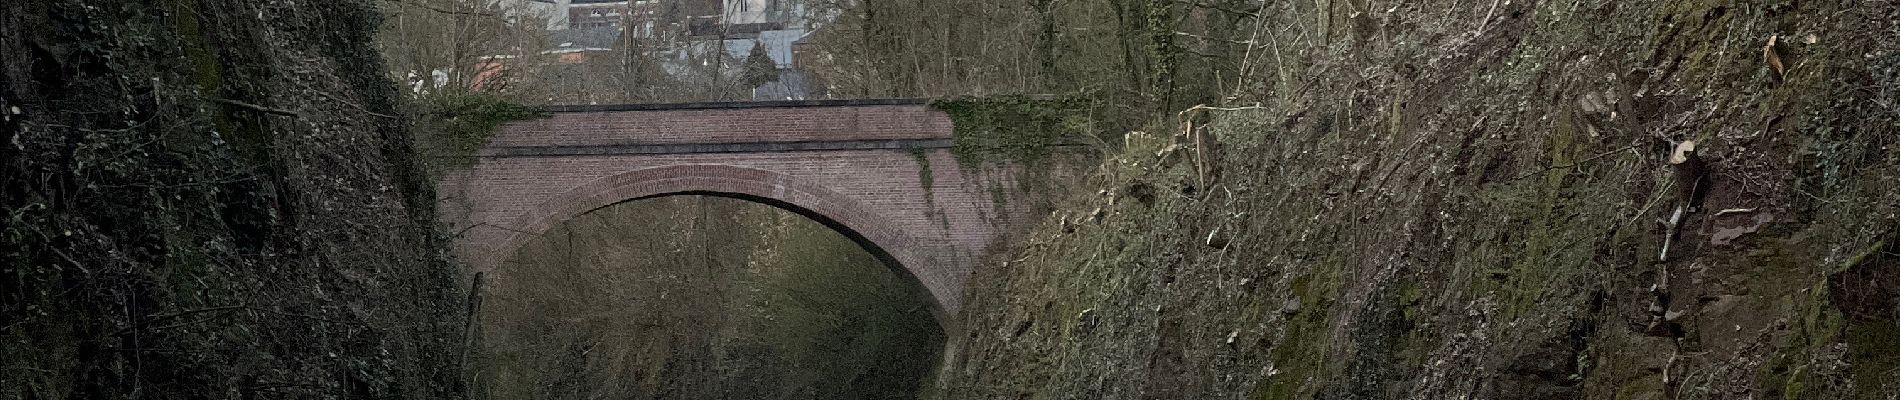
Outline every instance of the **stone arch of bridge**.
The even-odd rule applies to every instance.
[[[963,288],[952,285],[960,281],[936,268],[941,266],[919,240],[862,202],[813,182],[773,171],[717,164],[692,164],[638,169],[598,179],[565,192],[538,206],[519,218],[507,238],[494,251],[490,266],[496,265],[560,222],[603,208],[630,201],[680,195],[704,195],[734,198],[761,203],[787,210],[814,220],[843,234],[877,257],[888,267],[924,288],[926,300],[940,325],[947,332],[953,328],[950,319],[955,310],[946,309],[945,304],[956,304]]]

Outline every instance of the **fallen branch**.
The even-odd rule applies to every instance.
[[[1473,36],[1482,36],[1484,32],[1488,27],[1492,18],[1495,14],[1500,2],[1499,0],[1494,0],[1486,14],[1480,22],[1479,27]]]
[[[279,115],[302,119],[303,115],[294,111],[263,106],[234,100],[219,98],[213,98],[212,101],[217,103],[263,113]]]
[[[1785,78],[1785,67],[1776,50],[1778,39],[1778,35],[1771,35],[1763,49],[1764,62],[1771,68],[1777,81]]]
[[[372,111],[361,105],[340,98],[325,91],[311,89],[311,91],[331,100],[354,108],[368,115],[389,119],[400,119],[400,117],[393,115],[380,113]]]
[[[243,305],[233,305],[231,306],[222,306],[185,310],[169,314],[151,317],[128,326],[117,331],[112,336],[133,332],[147,325],[154,323],[190,315],[213,312],[229,311],[247,309],[251,307]]]
[[[1680,225],[1686,214],[1697,212],[1694,204],[1696,192],[1700,189],[1704,169],[1703,163],[1696,153],[1697,142],[1693,140],[1686,140],[1676,144],[1666,162],[1673,167],[1677,187],[1686,189],[1678,192],[1677,206],[1669,219],[1663,223],[1668,226],[1659,261],[1667,261],[1670,248],[1674,237],[1679,234]]]
[[[1248,45],[1250,46],[1254,44],[1251,40],[1245,41],[1201,35],[1182,31],[1175,31],[1174,34],[1180,36],[1184,36],[1205,41],[1214,41],[1240,45]]]
[[[1668,219],[1660,221],[1666,228],[1665,239],[1662,244],[1659,261],[1667,261],[1668,257],[1669,251],[1673,243],[1673,238],[1678,235],[1680,225],[1686,211],[1686,204],[1678,204]]]
[[[479,328],[476,322],[481,311],[482,300],[481,293],[484,276],[482,272],[477,272],[473,275],[470,288],[465,305],[464,335],[463,350],[457,365],[466,371],[473,347],[478,346]]]
[[[1206,152],[1211,151],[1206,147],[1212,147],[1213,141],[1205,139],[1195,127],[1190,114],[1196,111],[1237,111],[1263,109],[1266,107],[1259,105],[1229,108],[1219,107],[1212,107],[1201,103],[1177,113],[1177,117],[1181,120],[1186,134],[1194,144],[1195,154],[1195,163],[1198,187],[1205,188],[1208,184],[1207,176],[1211,171],[1207,161]]]
[[[1203,105],[1196,105],[1177,114],[1185,114],[1189,112],[1199,110],[1222,111],[1235,111],[1256,110],[1265,109],[1266,107],[1260,105],[1240,107],[1215,107]]]

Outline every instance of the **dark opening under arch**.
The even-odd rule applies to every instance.
[[[814,183],[771,171],[717,164],[691,164],[640,169],[602,178],[575,188],[536,207],[516,221],[515,227],[488,260],[475,260],[479,269],[491,268],[513,254],[530,240],[562,221],[603,208],[630,201],[682,195],[700,195],[732,198],[760,203],[789,211],[813,220],[846,236],[898,273],[923,288],[924,299],[944,332],[954,332],[953,318],[962,298],[961,280],[944,269],[948,261],[934,255],[935,246],[919,240],[860,202]]]

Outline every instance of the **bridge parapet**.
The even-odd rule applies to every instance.
[[[951,139],[952,125],[947,115],[928,106],[926,100],[857,100],[592,106],[550,107],[550,118],[512,123],[492,139],[490,147],[572,146],[604,146],[636,144],[776,143],[791,142]]]

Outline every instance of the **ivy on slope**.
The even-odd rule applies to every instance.
[[[478,158],[478,153],[501,125],[509,122],[545,117],[545,112],[515,102],[497,94],[484,92],[433,94],[416,99],[413,105],[412,115],[416,125],[418,147],[432,169],[437,173],[473,165]]]
[[[995,162],[1015,162],[1032,164],[1049,156],[1055,147],[1075,143],[1090,134],[1089,103],[1085,98],[1077,97],[1046,98],[1022,95],[1001,96],[969,96],[935,100],[930,105],[949,114],[954,125],[955,143],[952,151],[962,166],[972,167]]]

